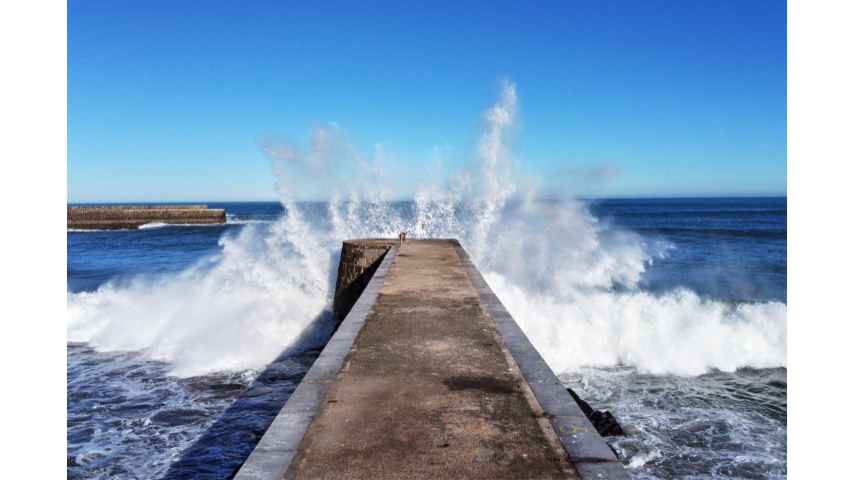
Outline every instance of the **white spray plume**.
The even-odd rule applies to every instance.
[[[598,221],[583,203],[567,199],[551,202],[535,201],[533,186],[510,180],[513,161],[508,141],[515,127],[516,86],[506,81],[496,104],[484,114],[485,126],[475,167],[454,175],[447,186],[428,185],[417,188],[412,205],[393,204],[369,192],[386,177],[379,161],[369,168],[348,142],[342,140],[336,126],[314,129],[308,154],[290,141],[267,139],[258,144],[271,157],[282,180],[278,188],[286,213],[271,225],[246,225],[237,237],[225,236],[220,242],[224,250],[211,269],[198,267],[154,281],[139,279],[128,287],[109,284],[92,293],[68,293],[68,341],[85,341],[99,349],[140,349],[152,357],[172,362],[177,375],[195,375],[212,371],[261,368],[298,339],[308,324],[329,308],[341,241],[348,238],[394,237],[403,230],[413,238],[458,238],[493,289],[550,365],[560,374],[585,365],[630,364],[645,372],[693,375],[715,368],[728,371],[740,367],[786,367],[786,304],[775,303],[733,305],[703,300],[687,290],[652,296],[636,288],[647,266],[669,247]],[[328,186],[331,199],[323,219],[293,199],[289,185],[296,170]],[[343,171],[362,172],[355,186],[337,176]]]

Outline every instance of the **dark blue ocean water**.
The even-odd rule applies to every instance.
[[[248,221],[271,221],[281,216],[284,210],[279,202],[242,202],[238,203],[208,203],[208,208],[225,208],[227,213],[227,223],[222,225],[203,225],[169,226],[128,230],[84,231],[69,231],[67,242],[67,290],[73,292],[94,290],[108,281],[128,279],[138,275],[159,275],[183,270],[205,257],[222,251],[218,241],[224,234],[237,232]]]
[[[661,238],[672,244],[666,258],[652,263],[644,276],[642,285],[645,290],[660,292],[683,286],[707,298],[726,300],[787,302],[787,199],[783,197],[765,198],[628,199],[592,201],[591,210],[601,221],[609,221],[651,238]]]
[[[261,370],[218,373],[180,379],[169,374],[170,364],[133,351],[97,351],[85,343],[69,343],[67,356],[68,478],[227,478],[242,463],[316,357],[316,345],[284,352],[278,360]],[[713,371],[696,377],[640,374],[632,367],[587,368],[560,378],[579,392],[596,408],[611,410],[631,434],[625,439],[610,439],[634,478],[786,478],[786,368],[744,369],[729,373]],[[600,223],[632,231],[665,248],[665,255],[646,267],[639,288],[656,295],[684,287],[702,298],[733,303],[786,302],[786,198],[723,198],[719,199],[677,199],[593,200],[587,206]],[[224,250],[222,239],[237,237],[247,225],[272,223],[285,211],[280,203],[208,203],[211,208],[226,208],[227,225],[167,226],[115,231],[69,231],[67,235],[67,286],[70,298],[96,291],[109,284],[118,289],[144,278],[156,283],[158,279],[181,274],[191,267],[201,270],[216,265]],[[326,204],[308,205],[305,211],[323,216]],[[392,206],[404,215],[415,207],[411,202]],[[323,331],[323,318],[308,327]]]

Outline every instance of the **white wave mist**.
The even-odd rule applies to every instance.
[[[236,237],[225,237],[220,240],[223,252],[212,267],[202,264],[176,275],[168,275],[157,279],[137,278],[129,284],[108,284],[91,293],[68,293],[67,312],[67,340],[88,342],[99,350],[143,350],[152,358],[172,362],[175,375],[190,376],[221,370],[238,370],[261,367],[273,359],[299,336],[312,320],[322,313],[328,298],[328,275],[318,265],[323,252],[297,248],[304,242],[292,242],[306,233],[292,215],[272,226],[247,224]]]
[[[714,368],[727,371],[742,367],[786,367],[786,305],[781,303],[734,304],[705,300],[685,289],[655,296],[637,288],[647,265],[666,254],[668,246],[598,220],[583,202],[567,199],[550,201],[534,200],[537,190],[520,186],[511,149],[517,105],[515,85],[505,82],[497,103],[483,115],[485,130],[472,165],[443,184],[418,186],[411,206],[385,201],[391,176],[379,161],[367,162],[341,136],[336,126],[313,129],[308,152],[287,140],[266,139],[258,142],[282,178],[278,191],[286,211],[281,218],[269,224],[246,224],[237,236],[221,238],[222,255],[179,274],[153,280],[140,278],[128,285],[107,284],[94,293],[68,293],[68,341],[85,341],[99,349],[136,349],[173,364],[173,374],[185,376],[223,370],[261,368],[298,339],[311,321],[328,311],[341,241],[348,238],[395,237],[404,230],[410,238],[458,238],[493,289],[556,372],[570,372],[582,366],[632,365],[642,372],[696,375]],[[307,179],[325,187],[331,199],[321,213],[293,200],[291,184]]]

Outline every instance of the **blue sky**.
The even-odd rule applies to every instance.
[[[513,155],[522,175],[540,181],[541,196],[563,193],[597,197],[744,195],[786,195],[787,177],[787,70],[786,3],[753,1],[631,2],[381,2],[141,1],[85,2],[71,0],[67,5],[67,201],[72,203],[275,200],[275,174],[257,141],[274,136],[306,146],[313,126],[334,124],[365,160],[376,158],[378,145],[387,164],[395,165],[393,198],[411,198],[413,186],[435,175],[448,175],[473,161],[483,113],[496,101],[503,78],[515,83],[519,104]],[[297,195],[306,199],[321,198],[324,193],[306,186]]]

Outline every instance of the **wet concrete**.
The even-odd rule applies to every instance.
[[[581,478],[487,310],[460,259],[455,241],[424,240],[402,242],[362,326],[354,331],[355,339],[328,387],[314,416],[299,421],[310,424],[286,471],[284,478],[486,478]]]

